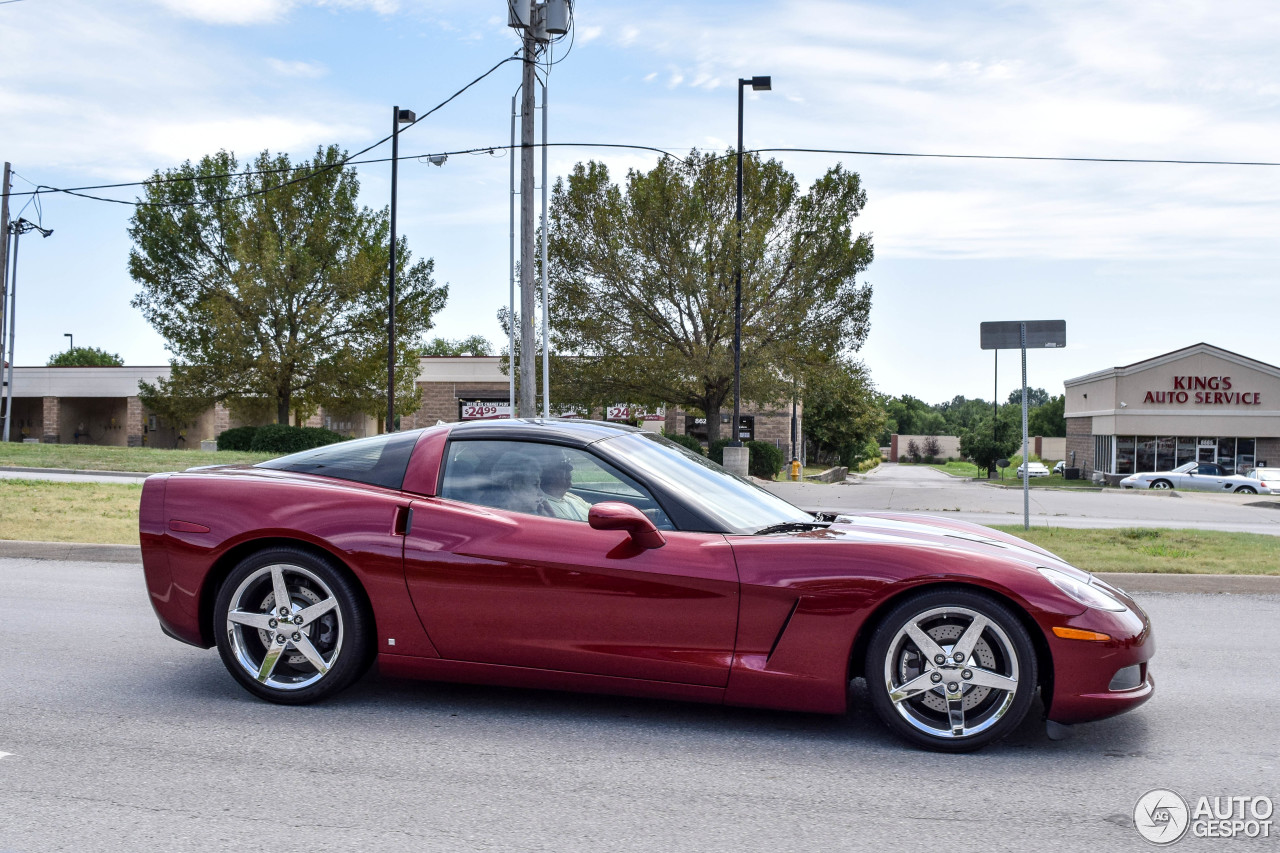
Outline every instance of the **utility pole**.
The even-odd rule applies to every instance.
[[[553,41],[567,34],[571,26],[573,13],[571,0],[507,0],[509,26],[517,30],[523,47],[522,80],[520,95],[520,153],[521,157],[520,196],[520,316],[519,403],[512,399],[514,417],[537,418],[537,345],[534,322],[536,306],[534,203],[534,121],[536,85],[535,65],[540,51],[549,52]],[[546,209],[546,113],[547,91],[543,84],[543,202],[544,238],[543,254],[543,415],[549,414],[549,357],[547,352]]]
[[[530,25],[523,31],[523,49],[521,103],[520,260],[520,374],[518,415],[525,418],[536,417],[536,357],[537,349],[534,333],[535,296],[534,267],[534,154],[535,64],[538,44],[537,35],[542,14],[541,7],[533,7]]]
[[[11,188],[11,164],[6,161],[3,168],[3,181],[0,199],[0,355],[4,352],[3,343],[9,315],[7,308],[8,302],[8,249],[10,241],[9,234],[9,199]],[[7,377],[0,380],[0,398],[7,397],[8,383]],[[3,435],[6,439],[8,432],[8,412],[4,411]],[[5,377],[4,360],[0,357],[0,377]]]

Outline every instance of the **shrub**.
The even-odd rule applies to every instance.
[[[259,428],[255,426],[243,426],[225,430],[217,436],[218,450],[239,451],[249,451],[255,434]]]
[[[923,458],[924,463],[931,465],[935,463],[935,456],[931,454],[926,454]]]
[[[908,441],[907,452],[910,457],[912,462],[919,463],[921,459],[921,450],[919,444],[913,439]]]
[[[910,460],[906,454],[901,454],[898,459],[898,463],[906,463]]]
[[[679,444],[700,455],[705,455],[702,445],[695,437],[685,434],[674,433],[672,434],[665,434],[665,437]]]
[[[763,479],[774,479],[782,468],[784,457],[782,450],[773,444],[761,441],[748,441],[747,445],[749,452],[748,470],[750,475]]]
[[[312,427],[299,427],[280,424],[272,424],[258,428],[252,439],[250,450],[255,451],[286,454],[298,452],[334,443],[343,440],[342,436],[330,430]]]
[[[710,460],[718,464],[723,465],[723,449],[730,444],[730,439],[717,439],[716,441],[711,442],[707,450],[707,455]]]
[[[925,456],[930,457],[930,461],[934,458],[941,455],[941,450],[939,440],[934,436],[929,436],[924,440],[922,448]]]

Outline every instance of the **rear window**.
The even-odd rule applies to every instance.
[[[414,446],[421,434],[421,429],[335,443],[261,463],[254,466],[323,476],[398,490],[402,488],[403,481]]]

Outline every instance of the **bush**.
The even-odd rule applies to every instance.
[[[700,455],[705,455],[702,445],[695,437],[685,434],[674,433],[672,434],[665,434],[665,437],[679,444]]]
[[[730,444],[730,439],[717,439],[716,441],[711,442],[707,450],[707,455],[710,460],[718,464],[723,465],[723,449]]]
[[[255,433],[260,429],[255,426],[243,426],[225,430],[217,436],[218,450],[237,451],[250,451]]]
[[[917,463],[921,462],[921,450],[919,444],[913,439],[908,441],[907,452],[910,457],[912,462]]]
[[[341,435],[328,429],[312,427],[299,427],[280,424],[273,424],[258,428],[254,435],[249,449],[253,451],[287,454],[335,443],[344,439]]]
[[[901,464],[909,462],[909,457],[905,454],[901,454],[898,459],[898,462]]]
[[[761,441],[750,441],[746,443],[749,451],[749,457],[748,470],[750,475],[763,479],[773,480],[782,468],[784,457],[782,450],[773,444]]]
[[[941,455],[940,441],[934,436],[929,436],[924,440],[922,449],[925,456],[929,458],[931,464],[932,459]]]

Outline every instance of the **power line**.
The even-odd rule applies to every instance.
[[[275,186],[211,201],[176,202],[160,203],[121,200],[90,195],[75,189],[65,189],[41,185],[31,194],[37,197],[44,190],[97,201],[135,206],[190,207],[235,201],[268,193],[307,180],[336,168],[344,168],[361,155],[380,146],[392,138],[388,135],[366,147],[331,164],[324,165],[317,169]],[[402,132],[422,121],[451,102],[473,86],[480,82],[506,63],[520,58],[518,52],[503,59],[406,126]],[[162,178],[114,186],[144,186],[153,182],[173,182],[185,180],[194,182],[198,178]],[[295,170],[282,168],[265,170],[245,170],[244,175],[280,173]],[[201,180],[228,177],[231,173],[214,176],[203,176]]]
[[[1280,166],[1280,162],[1139,158],[1076,157],[897,152],[824,148],[759,148],[743,150],[745,154],[778,153],[813,153],[912,158],[967,159],[1011,161],[1233,166],[1252,166],[1271,167]],[[130,205],[149,204],[89,195],[85,191],[143,186],[157,183],[210,180],[237,175],[247,176],[296,171],[297,166],[201,176],[153,178],[141,181],[67,188],[38,185],[37,190],[11,193],[12,197],[53,193],[67,194],[92,200]],[[646,151],[659,154],[687,163],[687,159],[665,148],[633,143],[552,142],[547,147],[601,148]],[[282,185],[301,181],[332,168],[391,162],[389,157],[359,160],[355,158],[387,141],[388,137],[340,161]],[[509,143],[440,152],[399,156],[399,160],[420,159],[438,154],[453,155],[492,153],[512,149]],[[231,201],[281,188],[274,187],[241,196],[228,197],[219,201]],[[736,155],[728,154],[710,158],[716,160]],[[215,202],[192,202],[187,205],[211,204]]]

